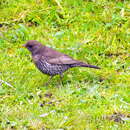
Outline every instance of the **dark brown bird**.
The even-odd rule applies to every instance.
[[[26,44],[22,45],[25,47],[31,52],[32,56],[32,58],[36,66],[41,72],[50,76],[51,76],[50,80],[49,81],[51,80],[53,76],[58,75],[62,78],[63,74],[63,72],[64,72],[70,68],[77,67],[87,67],[91,68],[100,69],[99,67],[92,65],[87,64],[83,62],[76,60],[75,60],[67,55],[64,54],[54,50],[55,49],[52,49],[43,45],[37,41],[35,40],[29,40]]]

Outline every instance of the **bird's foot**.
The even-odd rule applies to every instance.
[[[53,77],[52,75],[49,80],[47,80],[49,81],[45,83],[44,86],[48,86],[50,83]]]

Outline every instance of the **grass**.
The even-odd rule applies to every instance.
[[[130,124],[130,52],[130,5],[128,0],[121,1],[119,0],[114,1],[100,0],[52,0],[1,0],[0,5],[0,74],[0,129],[24,129],[35,130],[44,128],[45,129],[52,129],[93,130],[98,129],[102,130],[106,129],[111,130],[126,130],[130,129],[129,122]],[[37,70],[32,62],[30,54],[27,50],[21,47],[27,40],[32,40],[34,39],[40,41],[45,45],[55,49],[87,63],[99,66],[103,69],[98,70],[86,68],[74,68],[65,73],[63,80],[64,85],[62,86],[58,84],[59,76],[55,77],[48,87],[42,85],[48,80],[48,76],[42,74]]]

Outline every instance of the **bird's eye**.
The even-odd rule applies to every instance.
[[[29,45],[29,48],[32,48],[32,45]]]

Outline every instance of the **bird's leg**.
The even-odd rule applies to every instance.
[[[62,86],[63,84],[62,80],[63,78],[63,74],[60,74],[60,82]]]
[[[50,76],[49,80],[45,83],[45,86],[48,86],[51,81],[53,77],[54,76]]]

